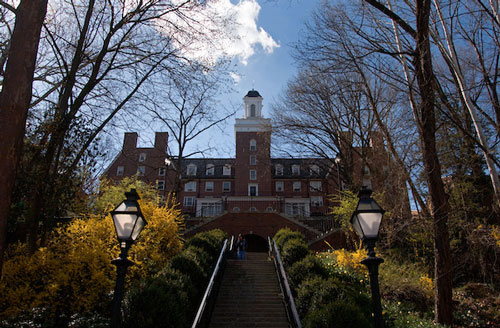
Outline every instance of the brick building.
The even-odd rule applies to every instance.
[[[166,157],[168,134],[164,132],[156,132],[154,148],[137,148],[137,132],[125,133],[123,148],[105,173],[107,177],[117,182],[124,177],[137,174],[141,180],[156,185],[161,196],[165,196],[176,187],[175,181],[178,176],[178,199],[187,218],[187,228],[201,222],[206,228],[218,226],[232,233],[240,227],[247,229],[247,238],[258,238],[265,247],[265,235],[284,226],[301,229],[313,245],[325,245],[313,237],[341,240],[340,236],[329,232],[333,227],[333,220],[328,217],[329,209],[336,204],[331,203],[331,195],[338,194],[341,187],[340,163],[334,159],[318,158],[272,158],[270,150],[272,128],[270,120],[262,116],[262,96],[256,91],[251,89],[243,99],[244,105],[244,116],[235,120],[236,158],[186,158],[179,163],[178,159]],[[351,169],[354,185],[366,185],[380,192],[385,191],[386,204],[401,204],[391,212],[403,218],[409,213],[408,197],[404,177],[386,150],[381,134],[373,133],[369,149],[362,149],[366,157],[364,161],[352,145],[347,145],[341,150],[349,155],[352,160]],[[268,224],[264,226],[255,222],[263,222],[263,217]],[[216,222],[205,219],[217,217]]]

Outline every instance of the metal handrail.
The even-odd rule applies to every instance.
[[[291,315],[292,324],[294,327],[301,328],[301,324],[292,293],[289,285],[284,267],[282,263],[279,251],[275,240],[271,245],[271,240],[268,236],[268,241],[270,249],[275,255],[274,260],[280,282],[282,286],[282,291],[284,288],[286,307],[287,305],[287,311],[289,314],[289,318]]]
[[[208,285],[206,289],[192,326],[192,328],[197,328],[200,323],[204,314],[208,299],[211,295],[212,289],[214,285],[215,281],[223,260],[224,260],[226,254],[226,250],[228,242],[227,238],[224,243],[217,262],[211,277]]]

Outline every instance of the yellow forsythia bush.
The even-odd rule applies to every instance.
[[[115,281],[116,269],[109,261],[114,258],[118,257],[119,251],[111,216],[93,215],[77,219],[52,231],[46,246],[36,251],[33,255],[28,254],[27,245],[19,244],[11,247],[8,252],[8,257],[4,263],[2,277],[0,283],[0,321],[33,311],[43,312],[54,318],[62,316],[69,317],[76,313],[80,314],[90,311],[106,312]],[[127,274],[128,284],[153,274],[162,268],[171,257],[182,250],[182,242],[179,235],[180,211],[173,206],[158,206],[151,197],[142,197],[149,192],[138,187],[138,191],[142,198],[139,202],[148,224],[141,234],[138,241],[130,250],[128,257],[137,264],[131,267]],[[122,191],[124,186],[109,187],[108,193]]]

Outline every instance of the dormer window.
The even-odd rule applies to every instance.
[[[311,165],[310,168],[310,175],[318,175],[320,174],[320,170],[318,165]]]
[[[255,104],[251,104],[250,107],[250,117],[255,117],[256,115],[256,108]]]
[[[292,175],[296,176],[300,175],[300,165],[292,165]]]
[[[231,165],[227,164],[226,163],[223,167],[223,175],[226,176],[230,176],[231,174]]]
[[[146,159],[146,153],[140,153],[139,156],[139,162],[144,162]]]
[[[255,139],[251,139],[250,142],[250,149],[251,151],[255,151],[256,149],[256,141]]]
[[[213,164],[207,164],[206,169],[206,175],[209,176],[213,176],[215,171],[215,168]]]
[[[189,164],[187,167],[187,175],[190,176],[195,176],[196,174],[197,169],[196,165],[192,164]]]
[[[283,174],[283,166],[281,164],[277,164],[275,167],[275,175],[278,176],[282,176]]]

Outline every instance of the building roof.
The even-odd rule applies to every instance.
[[[247,97],[261,97],[261,96],[258,91],[257,91],[253,89],[249,91],[248,92],[246,96]]]
[[[234,172],[235,158],[185,158],[182,162],[182,178],[230,178],[234,178]],[[196,174],[187,176],[187,166],[193,163],[196,167]],[[232,169],[231,170],[231,176],[223,175],[223,167],[226,165],[230,165]],[[214,175],[206,175],[206,169],[209,164],[214,165]]]

